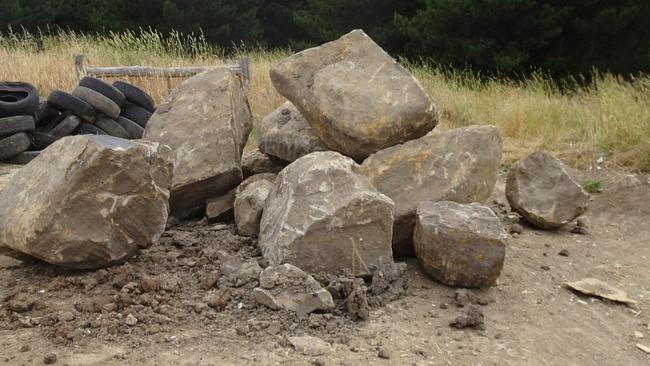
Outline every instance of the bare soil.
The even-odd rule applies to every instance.
[[[156,365],[312,365],[648,365],[650,357],[636,347],[637,343],[650,347],[650,182],[647,176],[610,171],[598,174],[605,192],[594,195],[587,215],[589,235],[571,234],[572,225],[557,232],[540,231],[524,224],[522,234],[509,238],[506,263],[497,287],[484,290],[460,291],[439,284],[422,274],[415,260],[407,260],[408,291],[400,295],[394,288],[372,300],[369,320],[353,320],[342,301],[333,314],[313,314],[305,319],[284,311],[276,312],[257,305],[250,294],[256,282],[227,272],[230,264],[255,261],[264,267],[255,240],[236,236],[233,224],[183,223],[168,230],[160,242],[123,265],[98,271],[68,272],[40,263],[24,263],[0,256],[0,364],[121,365],[133,364]],[[595,277],[627,292],[638,304],[629,306],[579,295],[563,287],[564,282]],[[333,352],[315,358],[295,352],[286,337],[310,334],[332,344]],[[489,202],[508,226],[518,222],[505,203],[503,176]],[[574,172],[580,178],[593,178],[588,173]]]

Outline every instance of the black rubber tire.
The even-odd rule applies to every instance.
[[[30,162],[39,155],[41,151],[39,150],[35,150],[37,151],[24,151],[6,160],[6,163],[12,164],[23,165],[27,164]]]
[[[99,79],[91,77],[86,76],[79,81],[79,86],[85,87],[93,90],[107,97],[121,107],[125,103],[126,99],[125,95],[119,90],[113,86]]]
[[[55,90],[49,95],[47,100],[50,105],[62,112],[68,111],[78,116],[85,121],[92,123],[95,119],[96,113],[95,109],[88,103],[68,93],[59,90]]]
[[[95,122],[95,126],[106,132],[109,135],[126,139],[130,139],[130,134],[119,124],[114,120],[110,119],[106,117],[98,117]]]
[[[121,116],[115,121],[119,124],[127,131],[132,139],[141,139],[144,133],[144,128],[135,122],[123,116]]]
[[[35,120],[35,124],[37,128],[45,125],[50,121],[60,116],[60,112],[56,109],[51,106],[45,101],[40,104],[36,111],[34,115]]]
[[[34,118],[30,115],[24,115],[22,116],[16,116],[0,118],[0,137],[12,135],[21,132],[27,132],[35,130],[35,123]]]
[[[120,106],[119,106],[109,98],[98,92],[91,89],[85,87],[79,86],[72,93],[72,95],[86,102],[92,106],[98,114],[102,114],[107,116],[110,118],[117,118],[120,113]]]
[[[32,147],[37,150],[41,150],[46,148],[57,140],[57,138],[45,132],[39,131],[32,131],[29,135]]]
[[[122,92],[125,96],[128,101],[139,106],[152,113],[155,109],[155,103],[152,97],[148,94],[142,90],[135,86],[125,82],[117,81],[113,83],[113,86]]]
[[[141,127],[145,128],[148,122],[152,115],[150,112],[134,104],[127,101],[122,107],[121,116],[125,117],[135,122],[141,126]]]
[[[55,127],[48,131],[48,134],[58,139],[72,134],[79,126],[82,122],[78,116],[74,115],[69,115],[59,123]]]
[[[38,107],[39,101],[39,96],[35,87],[31,84],[20,82],[0,82],[0,118],[19,115],[33,115]]]
[[[0,139],[0,161],[3,161],[16,155],[28,149],[30,145],[30,139],[26,133],[21,132],[4,138]]]
[[[81,123],[77,131],[78,136],[79,135],[107,135],[107,133],[96,126],[92,124],[86,123]]]

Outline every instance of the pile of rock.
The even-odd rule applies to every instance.
[[[273,67],[270,74],[275,88],[289,100],[263,120],[259,129],[259,149],[242,154],[252,128],[252,115],[239,72],[219,68],[187,79],[155,110],[144,131],[142,143],[100,137],[79,137],[58,143],[13,178],[13,184],[0,195],[8,204],[0,208],[0,246],[54,263],[77,268],[87,268],[122,260],[157,239],[164,227],[168,205],[173,216],[179,219],[205,214],[210,221],[232,215],[240,235],[254,237],[269,267],[264,270],[255,262],[243,267],[254,277],[261,275],[255,298],[271,309],[288,309],[302,313],[329,308],[332,299],[309,274],[370,278],[383,268],[393,268],[395,256],[416,256],[425,272],[442,283],[453,286],[478,287],[494,285],[503,267],[507,234],[496,214],[482,204],[493,192],[501,160],[503,140],[495,126],[472,126],[444,131],[433,131],[438,121],[437,108],[417,80],[358,29],[330,43],[295,54]],[[570,178],[560,163],[539,152],[521,161],[508,176],[508,198],[513,208],[533,224],[546,228],[557,228],[584,212],[587,196]],[[365,299],[365,285],[346,281],[344,294],[353,308],[366,309],[354,299]],[[136,101],[124,90],[127,99],[143,106],[147,101]],[[358,317],[363,318],[368,311],[357,310]]]

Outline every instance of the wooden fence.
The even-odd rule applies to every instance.
[[[171,78],[189,77],[205,71],[221,68],[227,68],[241,75],[244,84],[247,88],[251,80],[250,59],[246,58],[239,59],[238,64],[221,66],[176,67],[129,66],[107,67],[85,67],[84,62],[84,55],[74,55],[75,67],[77,79],[81,79],[84,76],[90,76],[98,78],[138,77],[166,77],[168,87],[171,91]]]

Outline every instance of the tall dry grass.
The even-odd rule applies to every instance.
[[[587,166],[600,157],[613,164],[628,166],[636,170],[650,171],[650,76],[627,81],[609,74],[595,75],[591,86],[575,89],[569,93],[563,92],[548,78],[537,75],[523,81],[478,78],[475,74],[444,71],[436,67],[417,65],[407,65],[435,100],[441,112],[442,120],[439,128],[449,128],[474,124],[493,124],[499,126],[505,139],[506,160],[513,160],[534,149],[541,148],[554,152],[570,163],[579,166]],[[60,32],[55,35],[41,38],[23,32],[0,35],[0,80],[19,80],[34,83],[44,96],[54,89],[72,90],[76,83],[73,54],[85,54],[88,66],[140,65],[169,66],[216,65],[226,64],[244,55],[250,57],[253,67],[249,95],[256,123],[283,102],[271,84],[268,74],[270,67],[290,52],[243,48],[228,61],[221,50],[207,43],[200,35],[187,37],[176,34],[165,38],[156,32],[143,31],[104,35],[84,35],[71,32]],[[170,92],[166,78],[128,80],[148,90],[159,102]],[[182,80],[173,80],[171,87],[177,85]]]

